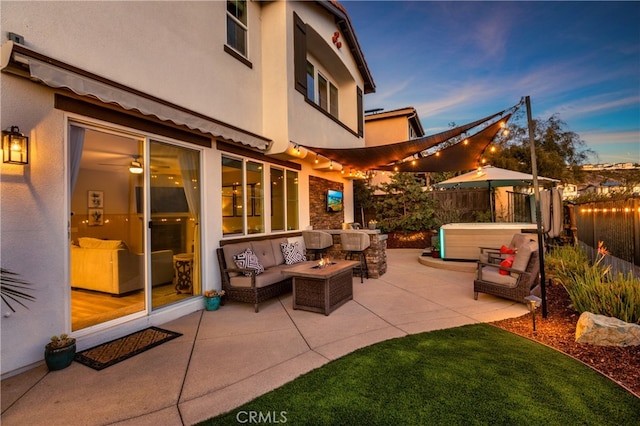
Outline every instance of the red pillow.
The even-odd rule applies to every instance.
[[[510,256],[503,260],[500,264],[500,266],[511,268],[512,267],[515,256]],[[506,270],[501,268],[500,267],[499,272],[502,275],[509,275],[509,271]]]
[[[504,245],[502,245],[500,249],[500,253],[509,254],[515,254],[515,250],[508,247]]]

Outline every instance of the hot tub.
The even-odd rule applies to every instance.
[[[503,244],[508,245],[513,235],[517,233],[531,233],[531,238],[537,240],[537,228],[536,224],[526,223],[454,223],[443,225],[440,229],[441,253],[442,259],[447,260],[478,261],[481,247],[501,247]]]

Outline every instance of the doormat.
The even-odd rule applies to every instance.
[[[182,335],[181,333],[174,332],[155,327],[150,327],[145,329],[80,352],[75,355],[74,360],[96,370],[101,370],[115,364],[120,362]]]

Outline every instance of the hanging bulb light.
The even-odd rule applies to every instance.
[[[463,143],[465,146],[468,145],[469,141],[468,139],[464,139]]]
[[[138,160],[139,157],[135,156],[137,157],[134,157],[134,161],[131,162],[129,168],[130,173],[135,174],[141,174],[143,173],[143,169],[141,164]]]
[[[318,154],[316,154],[315,160],[315,164],[318,164],[319,162]]]
[[[332,170],[333,170],[333,162],[331,159],[329,169]]]

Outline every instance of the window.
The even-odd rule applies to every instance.
[[[285,231],[285,193],[284,174],[284,170],[272,167],[270,170],[271,194],[271,227],[272,231]]]
[[[336,86],[335,86],[331,83],[329,83],[329,94],[330,104],[329,113],[333,116],[337,118],[338,116],[338,90]]]
[[[298,172],[272,167],[270,171],[271,189],[271,231],[285,231],[285,225],[287,230],[292,230],[299,229],[298,204]]]
[[[318,103],[323,110],[327,111],[328,107],[328,83],[326,79],[322,75],[318,74]]]
[[[309,62],[307,62],[307,89],[306,87],[307,92],[306,95],[309,100],[314,101],[315,101],[315,83],[314,85],[315,72],[314,65]]]
[[[222,155],[222,213],[223,235],[241,235],[261,233],[266,232],[265,219],[265,192],[264,183],[265,175],[263,163]],[[271,231],[279,231],[299,229],[298,206],[298,172],[275,167],[271,167],[269,173],[271,203],[270,201]]]
[[[309,100],[315,102],[322,109],[338,119],[338,107],[339,99],[338,88],[325,77],[325,76],[318,72],[317,73],[313,64],[307,61],[307,91],[306,95]],[[317,94],[315,90],[317,80]]]
[[[227,45],[231,47],[243,56],[247,57],[247,19],[246,0],[227,0]]]
[[[298,173],[287,169],[286,173],[286,177],[287,221],[287,229],[292,230],[299,229],[298,210],[299,205],[298,194]]]

